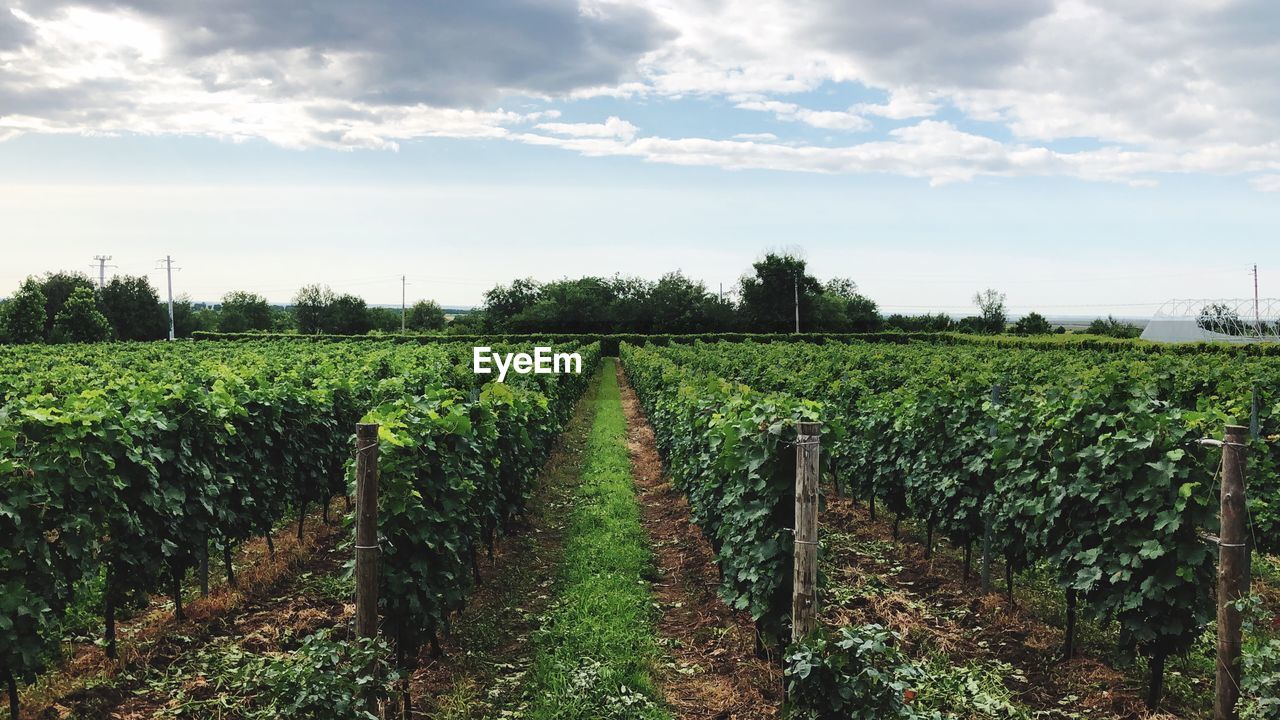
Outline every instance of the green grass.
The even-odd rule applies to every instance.
[[[652,624],[651,574],[652,560],[635,495],[626,440],[626,425],[612,359],[606,362],[596,405],[596,414],[584,452],[581,485],[566,529],[563,559],[557,580],[558,592],[546,623],[536,638],[536,654],[526,689],[531,702],[526,717],[543,720],[631,718],[646,719],[669,718],[650,677],[659,655]]]

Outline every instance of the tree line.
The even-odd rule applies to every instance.
[[[1042,334],[1066,331],[1033,311],[1010,325],[1004,294],[990,288],[974,295],[975,314],[958,320],[946,314],[882,314],[874,301],[862,294],[853,280],[839,277],[823,282],[810,273],[805,260],[792,254],[769,253],[752,265],[728,298],[676,270],[655,281],[625,276],[568,278],[544,283],[528,278],[497,285],[484,294],[484,306],[449,319],[437,302],[421,301],[405,310],[370,306],[357,295],[336,293],[324,285],[304,285],[287,305],[273,305],[260,295],[243,291],[229,292],[216,304],[196,303],[184,296],[174,302],[173,321],[176,337],[187,337],[197,330],[234,333],[261,332],[355,335],[375,333],[440,332],[451,334],[518,333],[609,333],[662,334],[736,332],[783,333],[795,331],[844,333],[889,330],[943,332]],[[146,277],[117,276],[100,288],[82,273],[59,272],[28,278],[0,308],[0,340],[10,342],[88,342],[106,340],[153,340],[168,337],[168,309]],[[1110,317],[1094,321],[1087,332],[1117,337],[1137,336],[1139,329]]]
[[[15,343],[54,343],[117,340],[141,341],[165,339],[169,334],[168,304],[160,299],[158,291],[145,276],[115,276],[100,288],[82,273],[57,272],[27,278],[10,298],[0,304],[0,341]],[[190,337],[194,331],[229,332],[284,332],[342,334],[390,333],[402,331],[401,310],[368,306],[361,297],[336,293],[324,285],[309,285],[301,288],[288,306],[272,305],[264,296],[244,291],[228,292],[217,304],[197,303],[185,296],[174,299],[173,322],[175,337]],[[446,325],[446,312],[434,301],[421,301],[408,308],[403,317],[403,329],[415,332],[441,331]]]

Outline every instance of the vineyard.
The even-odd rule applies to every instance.
[[[583,356],[583,374],[511,374],[504,384],[473,372],[471,342],[208,340],[192,343],[0,347],[0,666],[17,718],[19,692],[80,708],[51,688],[75,673],[75,655],[102,651],[109,673],[78,684],[117,683],[113,708],[131,694],[156,696],[145,713],[63,712],[67,717],[740,717],[857,718],[1033,718],[1202,717],[1210,715],[1222,449],[1206,442],[1232,423],[1249,426],[1246,506],[1255,593],[1248,601],[1242,716],[1258,720],[1280,713],[1280,514],[1280,355],[1151,351],[1143,346],[925,342],[688,341],[640,345],[617,337],[619,362],[601,360],[601,341],[555,345]],[[182,629],[185,598],[238,584],[236,569],[274,558],[281,539],[328,526],[334,500],[347,523],[326,551],[349,565],[286,569],[336,598],[330,618],[257,652],[230,636],[188,646],[139,670],[117,628],[157,604]],[[359,422],[377,424],[377,642],[351,636],[350,565]],[[817,630],[794,630],[797,479],[801,423],[820,424]],[[1089,682],[1060,685],[1053,668],[1091,662]],[[280,603],[278,583],[251,598],[258,610]],[[990,627],[1015,616],[1022,625],[997,639]],[[531,348],[493,341],[495,353]]]
[[[300,537],[307,507],[347,493],[354,428],[363,417],[381,424],[383,541],[381,581],[386,631],[404,655],[435,634],[447,613],[461,606],[477,555],[520,512],[555,436],[585,385],[585,375],[529,375],[509,385],[482,387],[468,366],[471,346],[324,345],[274,342],[183,345],[79,346],[70,349],[6,348],[0,354],[0,476],[4,490],[0,506],[0,665],[16,708],[16,680],[30,680],[50,662],[63,638],[66,611],[90,593],[98,598],[107,656],[116,656],[115,613],[155,592],[175,597],[175,616],[182,618],[181,585],[189,572],[201,572],[206,586],[210,551],[224,554],[230,585],[234,548],[254,536],[267,536],[286,517],[297,517]],[[580,348],[589,368],[598,360],[598,345]]]
[[[962,550],[966,578],[976,546],[1003,561],[1010,594],[1018,572],[1046,568],[1063,595],[1066,615],[1063,655],[1072,656],[1078,613],[1116,625],[1120,647],[1146,657],[1150,668],[1148,705],[1159,702],[1166,659],[1193,649],[1212,618],[1216,549],[1206,535],[1217,531],[1216,469],[1221,454],[1195,441],[1219,434],[1225,422],[1255,423],[1250,452],[1248,508],[1257,549],[1275,553],[1280,531],[1275,435],[1279,430],[1275,395],[1280,363],[1261,357],[1224,362],[1204,356],[1045,349],[1028,350],[910,345],[701,344],[658,349],[624,345],[621,355],[654,427],[674,483],[688,495],[694,518],[716,547],[725,601],[750,611],[764,637],[778,644],[790,636],[793,473],[797,421],[822,421],[824,471],[833,492],[864,500],[871,516],[891,514],[895,540],[902,521],[915,520],[923,527],[926,559],[941,537]],[[827,704],[835,717],[855,709],[841,704],[829,676],[809,670],[820,661],[797,649],[789,692]],[[887,716],[900,700],[877,707]]]

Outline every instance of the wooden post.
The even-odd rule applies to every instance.
[[[991,525],[990,518],[984,517],[984,531],[982,541],[981,576],[981,591],[984,595],[991,592],[991,580],[992,548]]]
[[[378,552],[377,514],[378,508],[378,424],[362,423],[357,425],[356,442],[356,529],[355,552],[356,608],[356,633],[358,637],[372,638],[377,636],[378,626],[378,576],[377,572]]]
[[[104,631],[106,642],[105,652],[107,657],[113,660],[117,658],[117,648],[115,628],[115,597],[116,593],[111,564],[108,562],[105,569],[105,581],[103,594],[104,604]]]
[[[991,591],[992,531],[990,514],[984,508],[983,517],[984,528],[982,542],[981,590],[984,595]],[[990,401],[993,408],[998,407],[1001,402],[1002,386],[998,384],[993,384],[990,391]],[[997,421],[993,418],[989,427],[989,436],[994,439],[998,433]]]
[[[1249,432],[1251,440],[1257,440],[1260,434],[1259,405],[1259,396],[1257,387],[1255,384],[1251,389],[1251,399],[1250,422]]]
[[[1250,550],[1246,536],[1245,475],[1248,427],[1227,425],[1223,447],[1220,499],[1221,506],[1219,550],[1217,628],[1217,653],[1214,716],[1215,720],[1238,720],[1239,716],[1236,706],[1240,694],[1241,669],[1242,617],[1235,603],[1249,594],[1248,570],[1250,561]]]
[[[10,716],[11,720],[19,720],[19,696],[16,681],[11,671],[6,668],[4,674],[10,708]]]
[[[207,533],[203,540],[200,554],[198,571],[199,579],[199,586],[201,597],[207,597],[209,593],[209,557],[208,553],[209,539]]]
[[[817,529],[820,444],[820,423],[800,422],[797,426],[796,452],[794,565],[792,621],[792,640],[797,642],[815,629],[817,612]]]

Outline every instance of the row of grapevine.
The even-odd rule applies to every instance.
[[[624,349],[624,357],[661,438],[703,434],[688,416],[664,427],[663,407],[700,405],[703,416],[717,417],[727,403],[780,395],[818,403],[813,413],[824,423],[824,446],[834,478],[858,495],[906,517],[913,517],[965,549],[985,537],[1014,569],[1041,562],[1053,569],[1071,607],[1118,622],[1124,644],[1153,658],[1152,695],[1158,694],[1164,657],[1187,650],[1210,618],[1214,549],[1199,533],[1216,530],[1216,489],[1211,482],[1218,453],[1208,454],[1194,440],[1220,431],[1225,420],[1249,422],[1255,389],[1275,387],[1280,367],[1272,358],[1241,358],[1231,365],[1209,357],[1066,350],[1036,351],[974,347],[855,345],[843,346],[720,344],[688,348]],[[1277,449],[1265,440],[1280,417],[1274,397],[1255,412],[1262,431],[1250,459],[1251,507],[1260,543],[1275,543]],[[675,472],[690,461],[681,447],[662,447]],[[697,461],[710,468],[722,462],[718,447]],[[645,381],[656,373],[667,376],[661,384]],[[992,401],[992,385],[1003,388],[999,401]],[[767,434],[762,424],[750,442]],[[739,482],[755,482],[739,470]]]
[[[0,675],[30,679],[56,653],[63,613],[87,580],[105,578],[103,610],[109,651],[113,653],[115,609],[155,591],[171,593],[213,544],[229,556],[236,543],[267,533],[290,512],[345,491],[354,424],[371,409],[389,416],[396,405],[412,405],[434,423],[444,395],[491,430],[484,443],[473,442],[471,428],[438,426],[439,453],[406,459],[403,465],[424,478],[447,475],[451,482],[482,482],[477,474],[539,458],[583,381],[560,383],[543,375],[512,378],[517,387],[481,391],[482,379],[469,371],[470,345],[399,346],[388,344],[237,343],[0,348],[0,544]],[[523,488],[508,484],[497,501],[476,492],[470,510],[506,513]],[[483,466],[460,466],[453,452],[484,455]],[[428,428],[407,423],[402,438],[421,443]]]
[[[654,431],[659,451],[667,463],[673,485],[688,497],[692,516],[716,551],[721,577],[721,597],[732,607],[749,611],[766,643],[777,644],[789,637],[793,543],[794,473],[795,422],[820,419],[821,406],[783,393],[764,393],[713,375],[694,372],[667,359],[660,351],[622,344],[620,356]]]
[[[381,552],[379,563],[379,602],[383,633],[393,640],[401,664],[414,657],[426,638],[436,643],[438,629],[446,627],[451,613],[461,610],[474,578],[481,543],[491,548],[495,534],[509,526],[512,517],[524,511],[535,478],[548,456],[553,441],[600,361],[598,342],[578,350],[583,359],[583,374],[530,376],[543,381],[541,390],[492,383],[477,392],[446,388],[400,398],[371,410],[362,420],[379,424],[379,529]]]

